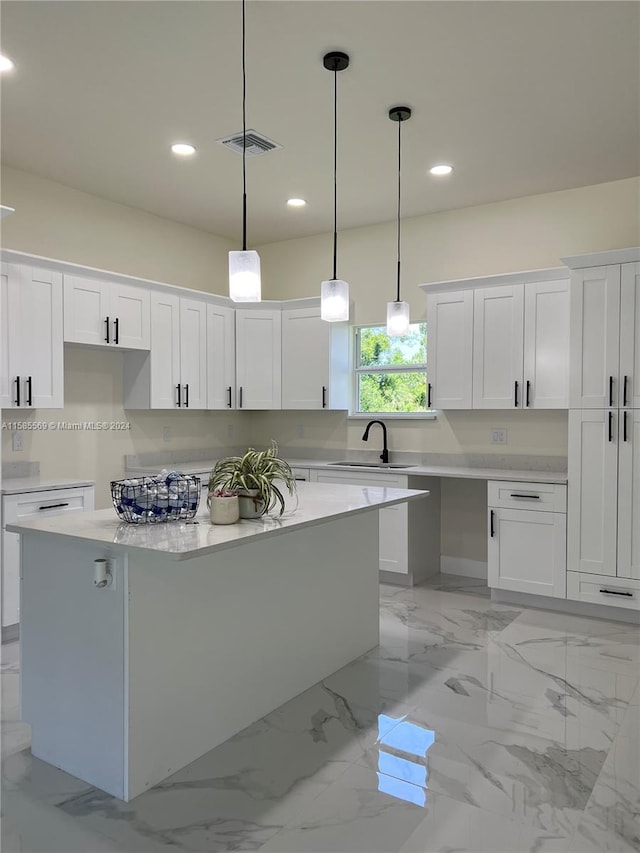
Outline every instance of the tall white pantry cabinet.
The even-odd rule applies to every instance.
[[[567,598],[581,601],[604,603],[640,610],[640,252],[632,250],[604,254],[589,266],[580,267],[580,259],[573,259],[576,266],[571,272],[571,333],[569,443],[568,555]]]

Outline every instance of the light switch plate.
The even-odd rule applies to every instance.
[[[23,439],[22,432],[18,431],[12,432],[12,451],[23,451]]]
[[[507,435],[507,428],[492,428],[490,431],[490,439],[492,444],[508,444]]]

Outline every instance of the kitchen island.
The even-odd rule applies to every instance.
[[[193,521],[138,526],[119,522],[112,509],[7,525],[22,536],[21,717],[32,726],[32,754],[122,799],[130,800],[378,644],[378,509],[425,498],[428,491],[307,483],[300,483],[298,508],[279,519],[268,517],[227,526],[211,526],[205,505]],[[113,580],[101,589],[94,584],[94,560],[107,559]]]

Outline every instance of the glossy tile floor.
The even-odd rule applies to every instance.
[[[405,851],[490,853],[640,851],[640,626],[491,603],[486,586],[466,578],[441,577],[416,589],[381,588],[381,646],[299,696],[127,805],[30,756],[28,727],[16,721],[19,666],[16,643],[3,647],[3,852],[74,853],[98,851],[336,851],[340,853]]]

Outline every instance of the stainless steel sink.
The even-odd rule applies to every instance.
[[[360,467],[384,469],[406,469],[415,467],[417,466],[404,464],[382,463],[356,462],[348,461],[338,461],[340,462],[327,463],[330,465],[348,467]]]

